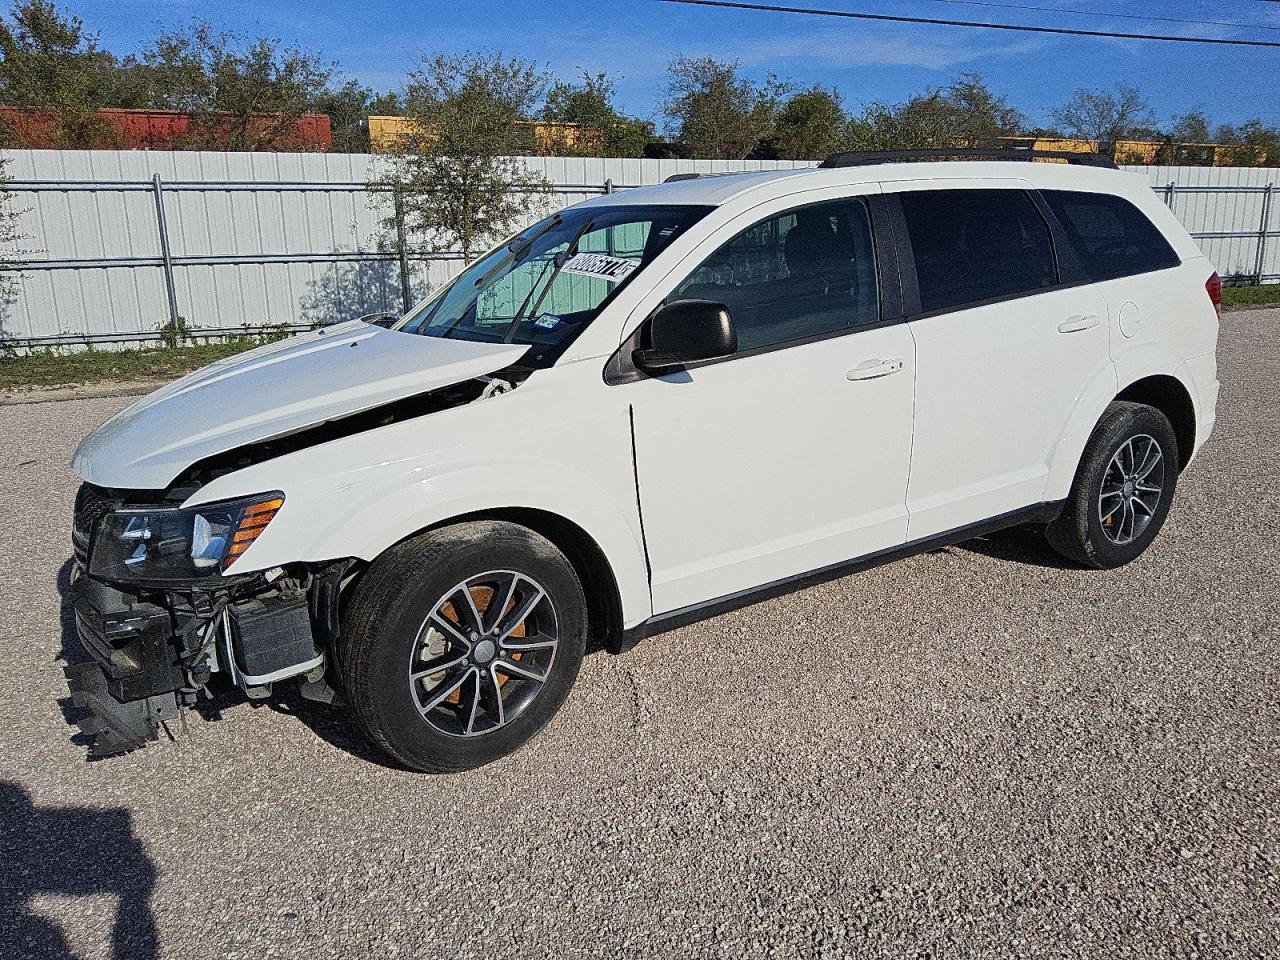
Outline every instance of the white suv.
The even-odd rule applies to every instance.
[[[90,661],[67,669],[101,753],[137,747],[220,676],[257,698],[293,677],[308,697],[344,701],[369,737],[400,763],[431,772],[469,768],[505,755],[532,737],[563,704],[589,646],[621,652],[640,638],[858,568],[1015,524],[1042,523],[1052,547],[1080,565],[1116,567],[1149,547],[1169,512],[1177,478],[1209,435],[1215,421],[1218,276],[1189,236],[1142,180],[1095,162],[908,162],[843,154],[818,169],[693,178],[603,196],[561,211],[489,252],[390,328],[358,320],[295,337],[207,367],[141,400],[92,433],[77,450],[76,576],[70,598]]]

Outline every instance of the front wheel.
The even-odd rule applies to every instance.
[[[1179,455],[1176,436],[1167,417],[1151,406],[1117,400],[1106,409],[1087,445],[1062,514],[1046,528],[1046,539],[1059,554],[1083,565],[1102,569],[1118,567],[1135,559],[1153,542],[1168,514],[1178,479]]]
[[[357,723],[378,746],[407,766],[429,772],[459,771],[482,765],[510,753],[531,739],[562,706],[579,671],[587,636],[586,602],[578,579],[567,559],[553,544],[531,530],[506,522],[474,521],[435,530],[395,546],[376,561],[358,587],[345,620],[339,662],[347,697]]]

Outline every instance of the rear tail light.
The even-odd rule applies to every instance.
[[[1210,300],[1214,307],[1215,311],[1220,318],[1221,314],[1222,292],[1222,281],[1218,273],[1214,272],[1208,279],[1205,285],[1206,291]]]

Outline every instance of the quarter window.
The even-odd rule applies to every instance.
[[[1018,190],[935,190],[899,194],[913,254],[923,313],[1036,292],[1059,282],[1048,226],[1027,193]]]
[[[802,207],[757,223],[727,242],[691,273],[667,299],[705,299],[726,304],[734,321],[742,351],[843,331],[879,320],[879,297],[870,219],[865,200],[854,198]]]
[[[1098,281],[1170,268],[1180,263],[1178,256],[1161,233],[1139,209],[1127,200],[1113,195],[1070,191],[1042,191],[1041,195],[1062,225],[1083,263],[1088,279]]]

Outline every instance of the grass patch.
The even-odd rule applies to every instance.
[[[168,348],[110,351],[94,350],[72,353],[44,352],[0,358],[0,389],[61,386],[118,381],[171,379],[210,363],[260,345],[263,341],[257,337]]]
[[[1224,287],[1222,293],[1222,302],[1224,307],[1275,306],[1280,306],[1280,283],[1256,286]]]

